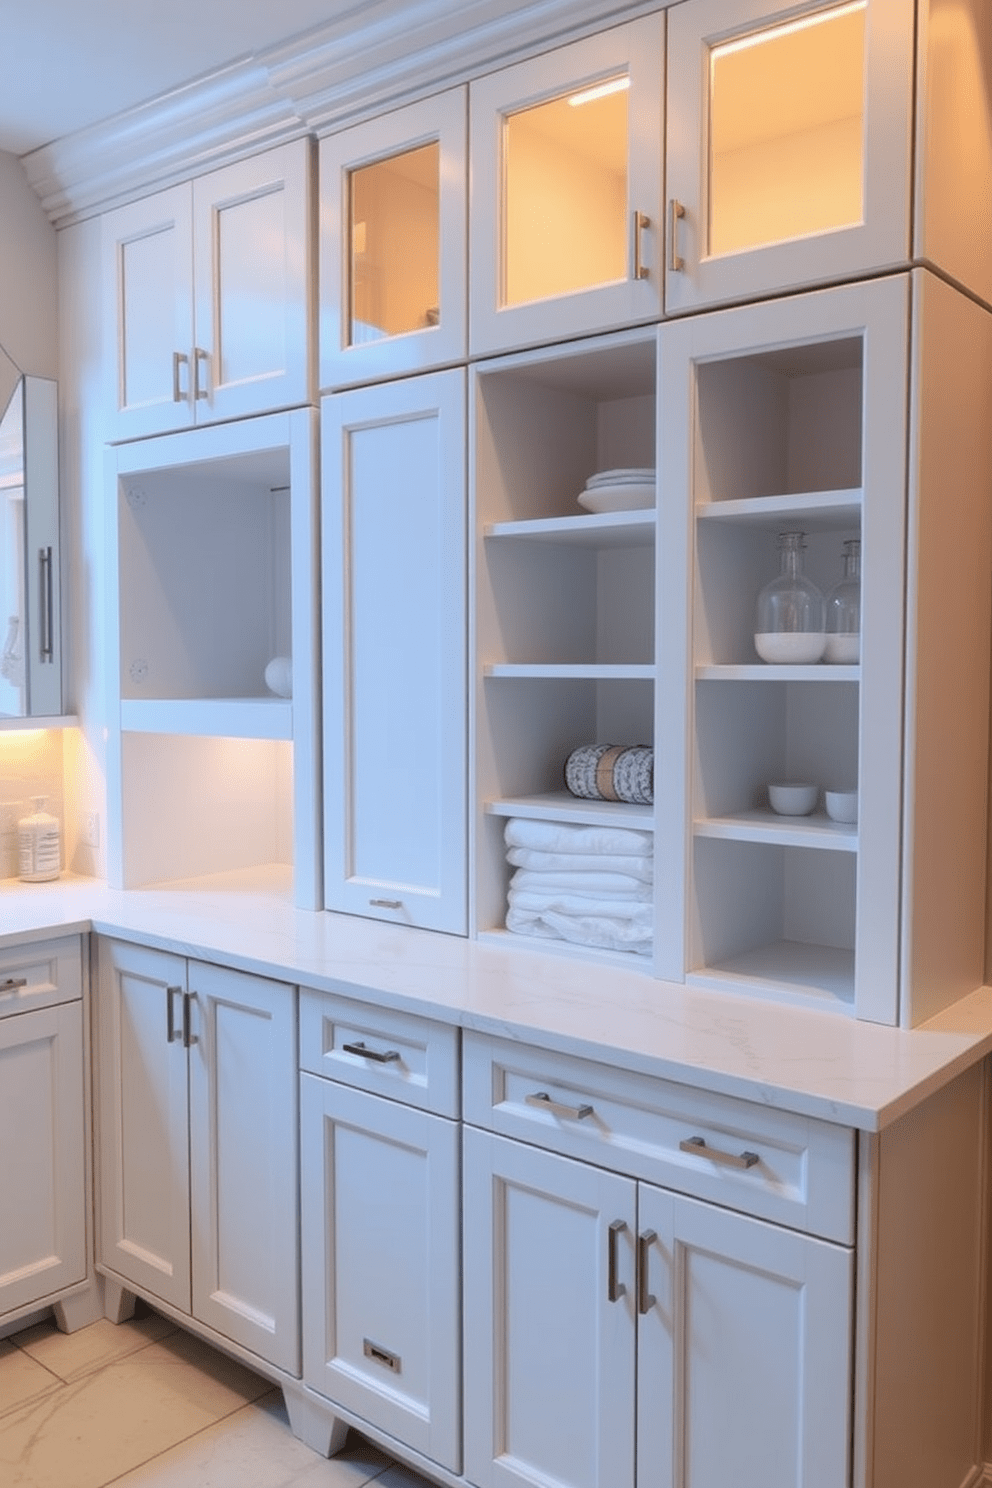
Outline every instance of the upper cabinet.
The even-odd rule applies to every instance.
[[[103,222],[104,292],[107,346],[116,353],[107,357],[109,436],[121,440],[307,403],[312,397],[312,311],[311,142],[304,138],[108,213]]]
[[[480,79],[471,85],[470,338],[472,353],[495,351],[656,318],[661,314],[661,234],[664,44],[664,14],[659,12]]]
[[[320,146],[320,385],[327,389],[373,377],[415,371],[463,359],[466,353],[467,213],[467,103],[465,89],[456,89],[324,139]]]
[[[904,263],[909,251],[914,25],[914,7],[905,0],[844,0],[840,3],[787,7],[762,0],[693,0],[670,9],[668,30],[666,311],[679,312],[707,303],[744,299]]]

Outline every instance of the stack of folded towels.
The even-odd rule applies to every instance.
[[[653,944],[654,848],[653,833],[612,827],[584,826],[510,817],[504,830],[508,862],[514,868],[508,892],[507,929],[518,933],[565,940],[580,945],[649,954]]]

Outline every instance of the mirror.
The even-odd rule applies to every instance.
[[[0,725],[5,718],[58,716],[62,713],[59,543],[57,384],[50,379],[16,375],[11,392],[9,380],[0,389],[6,393],[0,425]]]

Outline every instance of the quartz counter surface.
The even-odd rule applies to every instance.
[[[979,987],[941,1015],[911,1031],[875,1025],[832,1012],[802,1009],[781,1002],[699,991],[622,968],[529,949],[517,941],[510,947],[336,914],[299,910],[292,905],[287,876],[259,874],[253,882],[221,880],[143,890],[111,890],[95,880],[64,878],[48,885],[0,884],[0,945],[89,930],[297,984],[327,990],[651,1075],[870,1131],[887,1126],[992,1049],[992,987]]]

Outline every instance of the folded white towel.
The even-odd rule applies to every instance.
[[[538,911],[552,909],[557,912],[574,914],[603,913],[616,917],[638,915],[651,911],[653,904],[653,892],[646,886],[641,886],[643,891],[624,896],[586,895],[559,890],[523,889],[511,887],[508,892],[508,903],[514,907]]]
[[[511,877],[510,884],[513,888],[549,892],[558,890],[582,894],[589,898],[642,897],[652,897],[653,889],[642,880],[627,874],[617,873],[594,873],[590,871],[562,872],[553,873],[517,868]]]
[[[654,881],[654,859],[650,856],[632,854],[560,853],[522,847],[511,847],[506,854],[509,864],[519,867],[548,872],[575,871],[612,872],[623,873],[648,882]]]
[[[558,853],[595,853],[637,855],[652,855],[654,851],[654,833],[637,830],[612,827],[588,826],[525,818],[509,818],[506,824],[504,835],[507,847],[529,848]]]
[[[653,938],[652,928],[627,919],[614,919],[606,915],[570,916],[549,911],[538,913],[511,907],[507,912],[506,925],[512,932],[561,939],[570,943],[611,950],[632,951],[645,954],[651,950]]]

